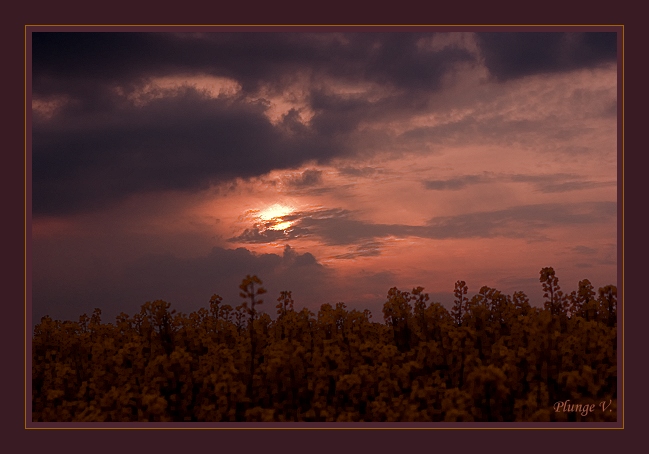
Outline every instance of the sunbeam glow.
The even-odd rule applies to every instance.
[[[260,212],[259,217],[262,221],[266,221],[267,229],[272,230],[285,230],[291,226],[293,222],[287,221],[283,221],[281,218],[290,214],[295,210],[292,207],[276,203],[268,207]]]

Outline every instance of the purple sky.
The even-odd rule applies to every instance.
[[[423,286],[433,299],[450,307],[455,280],[466,280],[471,295],[485,284],[508,293],[523,289],[535,304],[542,303],[539,269],[554,266],[564,292],[576,289],[578,281],[588,277],[595,287],[617,283],[617,34],[612,32],[438,33],[425,33],[242,32],[190,33],[33,33],[32,38],[32,322],[46,315],[71,320],[100,306],[109,322],[121,311],[133,315],[145,301],[164,299],[184,313],[206,306],[212,293],[219,293],[233,306],[239,305],[238,285],[247,274],[258,274],[269,291],[262,309],[274,313],[274,301],[281,290],[292,290],[296,305],[316,311],[322,303],[346,302],[350,307],[370,309],[378,321],[388,288]]]

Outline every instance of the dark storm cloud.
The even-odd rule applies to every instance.
[[[347,258],[364,251],[374,254],[379,251],[380,244],[375,239],[392,236],[402,238],[410,236],[433,239],[472,238],[491,238],[495,237],[545,239],[542,229],[559,226],[573,226],[609,222],[617,216],[616,202],[587,202],[578,204],[544,204],[519,206],[497,211],[477,212],[453,216],[432,218],[426,225],[418,226],[399,224],[378,224],[355,219],[350,211],[338,209],[296,213],[281,219],[293,221],[293,227],[280,234],[271,230],[260,232],[253,229],[246,230],[242,235],[228,240],[235,242],[264,243],[300,236],[313,236],[328,245],[349,245],[358,244],[358,249]]]
[[[274,168],[296,167],[309,160],[323,161],[352,152],[349,138],[359,121],[399,109],[409,109],[421,102],[418,93],[438,89],[440,78],[457,62],[474,58],[468,52],[452,46],[436,52],[422,50],[417,42],[430,34],[401,33],[311,34],[291,33],[33,33],[32,88],[34,100],[61,104],[51,119],[33,116],[33,209],[35,214],[76,212],[92,209],[142,191],[198,189],[237,177],[258,176]],[[278,125],[272,125],[266,116],[264,99],[252,104],[249,98],[262,86],[281,94],[297,73],[309,74],[312,80],[334,79],[339,83],[372,83],[399,90],[399,96],[374,105],[362,96],[352,100],[316,87],[307,87],[307,101],[315,113],[309,128],[298,121],[297,111],[291,110]],[[154,77],[201,74],[235,79],[242,87],[235,99],[212,99],[192,88],[180,89],[140,106],[117,94],[132,95]],[[307,174],[303,183],[310,184],[317,175]]]
[[[191,88],[175,97],[158,99],[138,108],[116,105],[107,113],[68,112],[64,118],[37,125],[33,133],[33,188],[35,213],[56,213],[87,210],[137,192],[164,190],[190,190],[204,188],[209,184],[237,177],[249,177],[265,173],[276,167],[290,166],[305,159],[325,159],[341,152],[340,147],[329,147],[326,138],[312,142],[308,136],[287,136],[268,122],[259,106],[205,98]]]
[[[95,209],[140,192],[170,190],[195,190],[241,177],[259,176],[275,168],[296,168],[308,161],[327,162],[333,157],[348,156],[358,150],[370,151],[388,147],[397,149],[404,144],[383,131],[359,132],[357,125],[396,116],[407,116],[429,107],[429,94],[439,89],[444,76],[461,62],[477,63],[476,55],[456,44],[433,50],[423,44],[433,33],[273,33],[245,32],[186,33],[38,32],[32,34],[32,94],[35,101],[60,103],[50,120],[37,114],[33,118],[33,210],[35,214],[59,214]],[[614,34],[517,34],[478,35],[485,58],[493,73],[504,78],[548,68],[554,71],[595,64],[611,58],[610,43],[615,41]],[[396,139],[443,143],[480,133],[484,141],[515,141],[522,134],[539,134],[538,122],[515,123],[494,119],[491,125],[462,122],[441,128],[421,128]],[[198,74],[233,79],[242,87],[234,97],[213,99],[193,88],[179,89],[139,106],[127,99],[156,77],[176,76],[184,77]],[[268,100],[259,99],[261,87],[271,95],[288,92],[301,74],[311,85],[300,88],[313,115],[308,126],[301,123],[297,109],[290,110],[279,124],[272,125],[267,117]],[[541,53],[541,63],[520,57],[530,45],[533,54]],[[360,94],[348,95],[345,86],[362,87]],[[376,99],[363,93],[364,88],[376,91]]]
[[[211,33],[90,33],[70,32],[33,34],[33,67],[36,90],[49,86],[57,86],[56,80],[63,78],[77,79],[90,78],[114,82],[185,71],[202,71],[209,74],[234,78],[242,83],[244,89],[256,89],[260,82],[280,83],[281,79],[297,71],[308,70],[353,81],[364,80],[406,88],[428,90],[437,88],[441,77],[458,61],[474,59],[466,50],[451,46],[435,52],[423,50],[417,45],[421,39],[430,37],[432,33],[302,33],[218,32]]]
[[[384,107],[401,108],[426,107],[426,100],[420,94],[437,90],[443,76],[459,62],[474,61],[476,56],[458,46],[448,46],[440,50],[427,50],[419,44],[422,39],[430,39],[433,33],[249,33],[34,33],[33,38],[33,93],[40,97],[65,94],[81,102],[86,107],[104,104],[100,100],[110,96],[111,88],[117,85],[127,90],[135,88],[152,77],[180,74],[202,74],[233,79],[240,83],[244,94],[254,93],[262,86],[280,92],[293,82],[297,74],[306,74],[314,81],[334,80],[341,84],[371,84],[400,92],[397,96],[377,106],[363,97],[340,96],[319,85],[309,87],[309,101],[316,113],[313,121],[315,129],[323,133],[342,132],[351,128],[359,121],[358,115],[368,116],[385,115]]]
[[[329,273],[310,252],[299,253],[286,246],[282,254],[255,254],[244,248],[232,249],[214,248],[207,256],[185,259],[170,254],[158,255],[147,255],[117,268],[98,260],[69,267],[66,273],[58,273],[54,283],[52,268],[43,268],[42,272],[34,274],[33,299],[33,321],[38,322],[45,314],[59,319],[76,320],[83,312],[90,314],[95,307],[101,307],[108,322],[122,311],[132,315],[137,312],[144,302],[160,299],[170,302],[173,308],[183,312],[190,312],[207,306],[212,293],[220,294],[226,303],[236,307],[240,302],[238,286],[246,275],[254,274],[261,278],[268,292],[260,309],[269,313],[274,313],[274,301],[282,290],[292,290],[295,298],[302,304],[313,303],[312,290],[325,288]]]
[[[613,32],[587,32],[583,33],[569,32],[564,33],[552,32],[533,32],[511,33],[497,32],[493,33],[480,33],[476,34],[479,45],[486,65],[492,75],[501,81],[512,79],[529,75],[566,71],[582,68],[593,67],[603,63],[615,62],[617,58],[617,34]]]
[[[300,35],[277,33],[212,33],[204,34],[182,33],[145,33],[135,32],[113,33],[69,33],[34,33],[33,38],[33,53],[34,89],[38,94],[47,89],[68,88],[72,81],[90,78],[98,83],[126,85],[137,82],[144,78],[179,73],[203,72],[216,76],[232,77],[241,82],[246,90],[257,88],[257,84],[267,78],[273,79],[308,62],[322,60],[325,49],[310,45],[308,40],[298,39]]]

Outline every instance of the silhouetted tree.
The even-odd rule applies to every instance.
[[[455,284],[454,294],[455,296],[454,304],[451,313],[456,325],[461,326],[464,314],[468,311],[468,298],[465,296],[468,292],[468,287],[465,281],[458,280]]]
[[[578,290],[571,292],[568,299],[570,316],[580,315],[584,316],[583,309],[595,296],[595,292],[591,283],[587,278],[578,283]]]
[[[568,308],[568,304],[564,294],[560,289],[558,277],[552,267],[546,267],[541,269],[539,279],[542,284],[545,298],[549,298],[544,302],[544,308],[550,310],[551,315],[563,315],[567,314]]]
[[[606,314],[606,322],[610,328],[611,327],[615,326],[617,321],[617,287],[613,285],[608,285],[604,287],[598,289],[599,296],[600,306]]]
[[[412,309],[409,303],[411,295],[407,292],[402,292],[393,286],[388,293],[388,300],[384,304],[383,309],[384,319],[387,325],[392,327],[395,344],[400,351],[407,351],[410,347],[410,329],[408,325]]]
[[[266,293],[266,289],[261,287],[262,281],[255,275],[252,276],[248,275],[243,280],[239,287],[241,290],[240,297],[250,300],[250,308],[248,309],[249,317],[249,326],[251,346],[250,373],[248,391],[250,395],[252,395],[253,385],[253,379],[255,370],[256,352],[256,342],[254,324],[257,312],[255,306],[263,303],[263,299],[257,299],[259,295]]]

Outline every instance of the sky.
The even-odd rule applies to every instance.
[[[536,306],[543,303],[540,268],[553,266],[565,293],[576,289],[579,281],[588,278],[596,288],[617,282],[617,79],[617,35],[613,32],[417,32],[335,32],[320,28],[305,32],[204,32],[33,32],[31,54],[31,216],[32,324],[47,316],[70,321],[99,307],[108,322],[122,311],[133,316],[144,302],[163,299],[185,314],[206,306],[214,292],[234,307],[241,302],[238,286],[247,274],[257,274],[268,290],[259,309],[274,315],[278,293],[291,289],[297,310],[305,306],[316,313],[323,303],[345,302],[350,309],[370,309],[377,322],[390,287],[408,290],[421,285],[433,300],[451,308],[455,281],[466,280],[470,296],[486,285],[510,294],[524,290]]]

